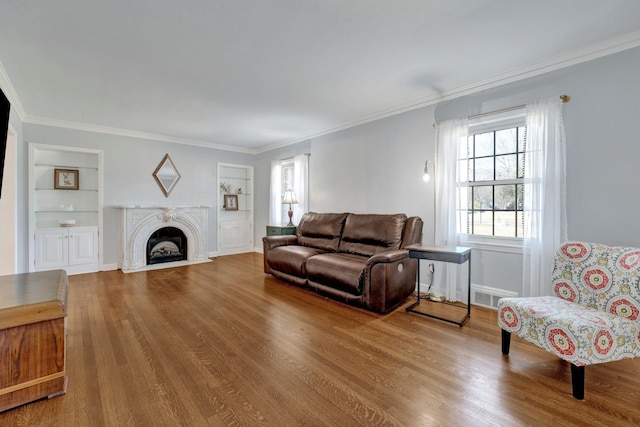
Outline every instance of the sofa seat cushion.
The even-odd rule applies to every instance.
[[[288,245],[284,246],[280,246],[270,250],[267,255],[267,262],[270,268],[293,276],[304,278],[306,277],[305,265],[308,259],[312,257],[327,252],[321,249],[303,246],[293,245]]]
[[[631,318],[599,310],[559,298],[550,296],[542,297],[514,298],[503,298],[499,301],[498,312],[498,324],[503,330],[516,333],[525,340],[529,341],[567,361],[579,366],[594,364],[640,356],[640,323]]]
[[[308,212],[302,218],[296,229],[297,240],[299,245],[319,248],[328,251],[337,251],[344,224],[348,214],[346,213],[320,213]]]
[[[319,254],[308,259],[306,266],[307,277],[310,285],[313,287],[313,282],[320,283],[336,288],[354,295],[360,295],[362,292],[362,283],[363,271],[367,261],[367,257],[350,254],[331,253]]]
[[[405,214],[349,214],[346,219],[338,251],[341,252],[360,255],[369,257],[379,252],[387,250],[398,249],[401,247],[404,228],[407,218]]]

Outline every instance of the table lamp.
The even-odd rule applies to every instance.
[[[290,189],[286,191],[285,192],[282,202],[284,204],[289,204],[289,208],[288,212],[289,222],[286,226],[294,226],[293,222],[292,221],[293,211],[291,205],[293,204],[297,204],[298,202],[292,190]]]

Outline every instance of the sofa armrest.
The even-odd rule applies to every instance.
[[[293,235],[279,235],[275,236],[267,236],[263,237],[263,267],[265,273],[270,274],[271,272],[267,262],[267,255],[270,250],[280,246],[284,246],[288,245],[297,244],[297,236]]]
[[[295,244],[297,244],[297,236],[293,235],[279,235],[275,236],[267,236],[263,237],[263,247],[266,253],[266,248],[271,249],[280,246]]]
[[[401,249],[381,252],[373,255],[368,259],[364,272],[363,290],[365,295],[365,299],[368,303],[368,308],[379,313],[387,313],[405,301],[407,297],[413,293],[416,283],[417,260],[409,258],[407,250]]]
[[[372,265],[379,263],[391,263],[408,257],[408,251],[403,249],[396,250],[390,250],[377,253],[371,256],[367,261],[367,268]]]

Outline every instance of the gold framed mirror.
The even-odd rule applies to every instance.
[[[167,153],[158,165],[152,175],[167,198],[179,180],[181,176],[170,157],[168,153]]]

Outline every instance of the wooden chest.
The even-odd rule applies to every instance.
[[[0,412],[44,397],[52,397],[64,393],[66,389],[66,328],[68,279],[65,270],[50,271],[4,276],[0,276]]]

